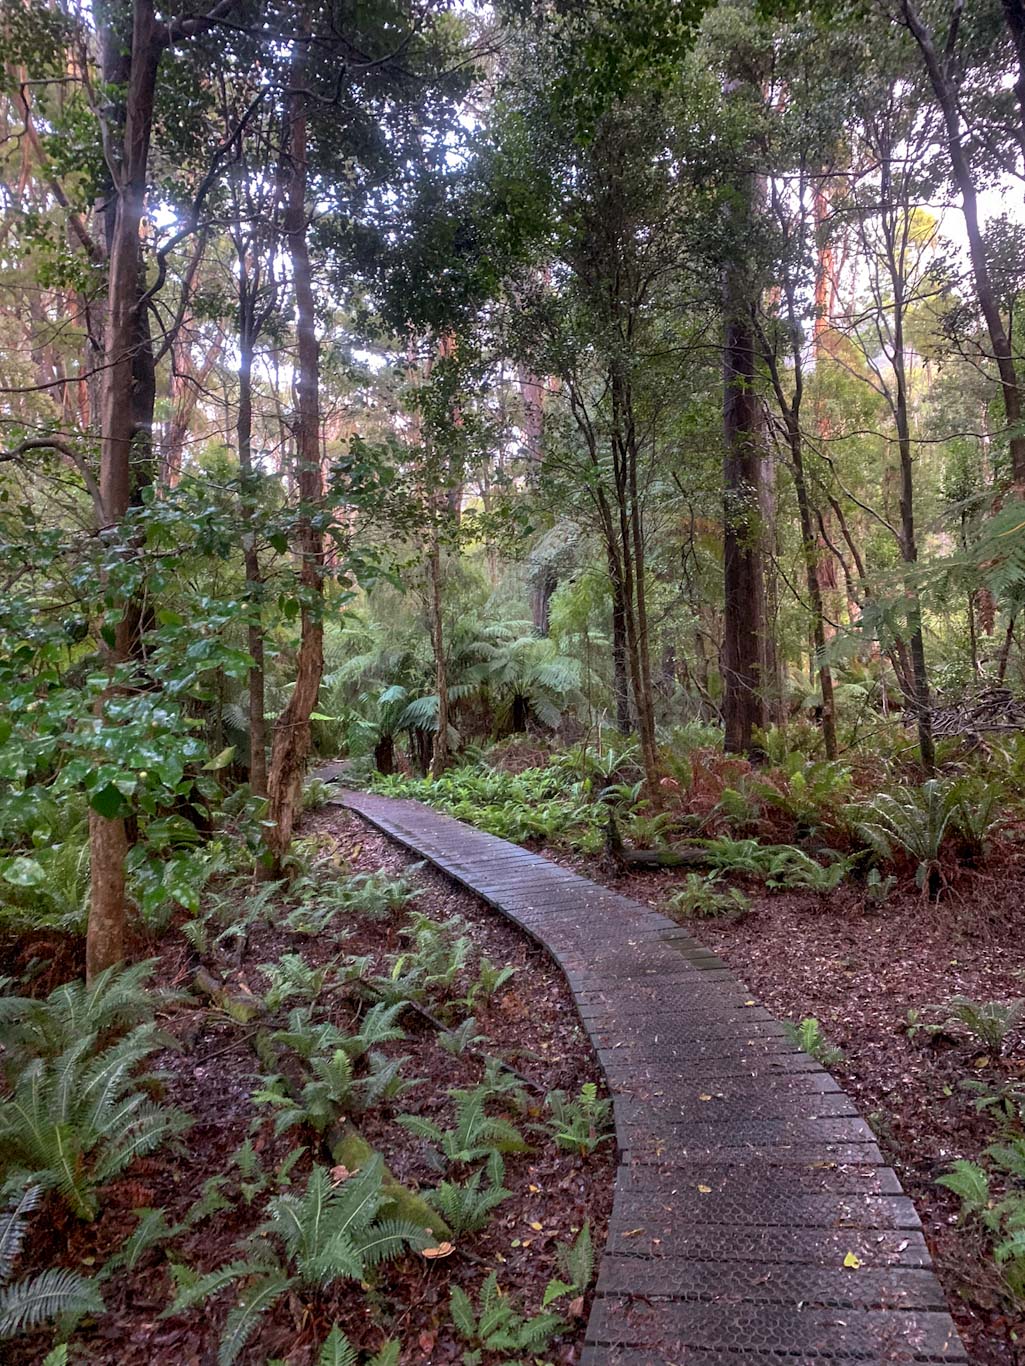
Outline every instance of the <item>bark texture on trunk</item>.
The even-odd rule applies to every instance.
[[[723,659],[725,749],[730,752],[750,754],[755,751],[754,730],[764,727],[766,718],[762,665],[765,654],[762,639],[765,628],[764,574],[759,509],[759,484],[762,466],[759,435],[760,416],[755,384],[756,373],[755,342],[741,274],[732,266],[725,271],[724,378],[724,624]]]
[[[248,676],[249,784],[253,794],[267,796],[267,766],[266,743],[264,634],[260,614],[262,575],[256,543],[256,492],[252,456],[252,363],[255,340],[254,313],[251,297],[240,287],[239,393],[236,432],[239,462],[243,533],[242,538],[245,579],[250,619],[247,630],[247,647],[252,660]]]
[[[161,46],[152,0],[135,0],[131,8],[130,43],[118,48],[108,39],[104,49],[104,78],[122,76],[125,88],[124,105],[113,112],[121,123],[117,149],[120,159],[107,207],[108,277],[100,400],[101,443],[99,488],[103,527],[117,529],[143,486],[151,482],[152,430],[155,394],[153,355],[144,305],[140,306],[145,283],[140,233],[145,207],[148,159]],[[89,812],[90,906],[86,948],[87,978],[122,960],[124,951],[126,914],[125,871],[128,843],[125,821]],[[112,643],[105,647],[110,666],[129,660],[138,644],[139,614],[137,604],[126,603]],[[119,9],[118,18],[127,30],[127,11]]]
[[[307,235],[307,160],[306,43],[298,43],[292,64],[290,84],[288,189],[284,225],[296,304],[297,360],[293,433],[295,452],[295,486],[299,501],[296,542],[302,600],[295,684],[291,697],[275,724],[267,783],[270,863],[265,872],[272,877],[280,875],[281,862],[290,845],[301,802],[301,790],[311,743],[311,716],[315,708],[323,672],[323,594],[324,538],[316,515],[323,500],[319,408],[319,351],[315,325],[315,309]]]
[[[448,730],[449,726],[449,702],[442,605],[442,577],[440,544],[436,525],[432,526],[428,560],[430,626],[435,666],[435,683],[438,700],[438,717],[431,764],[431,774],[437,778],[448,768],[449,758]]]

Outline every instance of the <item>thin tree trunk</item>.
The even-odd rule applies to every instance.
[[[761,464],[758,435],[759,417],[755,385],[755,348],[741,273],[731,264],[725,271],[724,400],[724,635],[723,652],[725,750],[747,754],[755,753],[754,730],[764,727],[766,715],[762,673],[763,648],[761,638],[765,629],[764,582],[758,496]]]
[[[435,682],[438,699],[438,724],[431,763],[431,774],[436,777],[445,772],[449,762],[448,732],[449,724],[449,703],[442,606],[441,558],[439,537],[436,525],[432,525],[428,561],[430,626],[435,665]]]
[[[104,345],[104,366],[100,384],[100,497],[104,527],[114,529],[124,520],[140,485],[150,481],[151,438],[155,390],[152,375],[152,351],[139,306],[143,273],[140,231],[144,213],[148,159],[160,49],[152,0],[135,0],[131,12],[131,37],[119,175],[108,205],[109,259]],[[86,973],[88,979],[123,959],[126,928],[125,871],[128,843],[125,821],[90,811],[90,908],[86,947]],[[110,667],[129,659],[137,647],[138,604],[126,603],[111,644],[104,646]]]
[[[895,292],[893,332],[893,365],[896,382],[895,414],[900,462],[900,504],[901,554],[906,565],[911,566],[918,562],[913,499],[913,463],[904,356],[903,301],[899,279],[894,278]],[[922,767],[930,775],[935,767],[935,749],[932,731],[932,717],[919,594],[910,574],[905,574],[905,591],[916,718]]]
[[[267,796],[267,780],[264,636],[261,614],[262,577],[256,541],[256,491],[252,458],[252,363],[255,340],[254,311],[243,262],[241,266],[239,348],[239,392],[236,430],[240,473],[243,554],[249,624],[247,630],[248,650],[252,660],[248,675],[249,783],[252,792],[259,796]]]
[[[813,522],[803,462],[803,445],[800,431],[796,421],[789,425],[788,431],[806,571],[810,604],[812,611],[812,636],[814,648],[814,658],[823,702],[821,724],[825,753],[829,760],[837,757],[834,690],[831,669],[826,660],[826,640],[824,611],[820,579],[818,570],[819,548]]]
[[[613,688],[616,712],[616,727],[621,735],[629,735],[632,729],[627,665],[626,610],[621,577],[611,555],[609,576],[611,596]]]
[[[1016,614],[1012,613],[1009,619],[1004,638],[998,658],[997,682],[1002,685],[1005,680],[1016,621]]]
[[[268,779],[268,818],[273,824],[267,836],[271,859],[265,871],[272,878],[280,874],[281,862],[290,845],[294,826],[301,804],[301,788],[311,744],[310,719],[317,700],[323,669],[323,589],[324,543],[317,516],[323,497],[319,420],[319,356],[307,231],[306,187],[307,174],[306,43],[297,43],[290,73],[290,175],[284,225],[295,295],[298,360],[296,375],[296,412],[293,427],[296,467],[295,485],[298,496],[297,545],[301,594],[300,637],[294,689],[275,725]]]
[[[1008,432],[1013,482],[1019,490],[1025,490],[1025,433],[1022,429],[1022,401],[1018,377],[1008,337],[1005,330],[990,272],[985,243],[979,220],[977,193],[970,164],[964,148],[958,92],[946,62],[937,51],[931,35],[910,0],[901,0],[901,11],[905,22],[917,42],[943,117],[954,182],[961,197],[970,255],[979,303],[985,321],[1001,384]]]

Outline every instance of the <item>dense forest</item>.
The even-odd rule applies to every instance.
[[[341,809],[343,787],[415,799],[662,909],[726,959],[857,1101],[914,1204],[972,1363],[1025,1361],[1025,236],[1025,11],[1020,0],[498,0],[492,7],[431,0],[184,0],[180,13],[146,0],[0,0],[0,969],[0,1350],[17,1362],[576,1362],[611,1200],[611,1104],[559,973],[522,936]]]

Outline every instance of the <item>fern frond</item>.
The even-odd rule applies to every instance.
[[[39,1205],[42,1195],[42,1187],[29,1185],[11,1206],[0,1213],[0,1283],[6,1282],[12,1274],[27,1229],[28,1217]]]
[[[261,1318],[295,1283],[294,1279],[281,1273],[271,1273],[256,1282],[244,1292],[239,1304],[229,1312],[218,1350],[218,1366],[232,1366],[257,1327]]]
[[[105,1307],[96,1282],[64,1268],[52,1268],[33,1277],[4,1287],[0,1292],[0,1338],[8,1338],[60,1317],[102,1313]]]

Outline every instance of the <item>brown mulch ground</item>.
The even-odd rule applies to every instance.
[[[460,1283],[473,1298],[489,1271],[498,1270],[500,1286],[529,1313],[539,1312],[546,1283],[555,1273],[555,1244],[569,1241],[589,1219],[596,1251],[603,1246],[612,1196],[614,1153],[608,1143],[587,1159],[561,1150],[545,1135],[531,1135],[532,1151],[506,1159],[505,1185],[515,1194],[498,1207],[485,1231],[458,1239],[455,1253],[443,1259],[407,1258],[384,1267],[368,1291],[342,1283],[318,1293],[289,1294],[268,1316],[240,1360],[248,1366],[282,1357],[291,1366],[312,1364],[333,1321],[338,1323],[357,1347],[374,1351],[389,1335],[403,1342],[402,1362],[459,1362],[466,1345],[457,1340],[449,1316],[449,1286]],[[182,1044],[155,1059],[165,1078],[162,1097],[195,1119],[177,1151],[166,1148],[138,1161],[104,1192],[100,1217],[82,1224],[50,1198],[33,1225],[21,1275],[55,1264],[97,1271],[134,1229],[139,1207],[164,1207],[171,1225],[185,1217],[208,1179],[229,1173],[222,1190],[234,1203],[178,1237],[170,1250],[174,1259],[205,1272],[240,1257],[239,1243],[259,1226],[266,1192],[246,1205],[238,1171],[228,1166],[259,1111],[250,1100],[259,1066],[247,1041],[253,1027],[235,1023],[204,1001],[173,1008],[161,1022]],[[515,1122],[522,1128],[541,1118],[543,1097],[555,1087],[572,1092],[601,1075],[562,977],[540,950],[476,899],[424,867],[413,875],[423,892],[413,907],[437,920],[459,915],[478,952],[517,971],[493,1001],[475,1006],[478,1031],[488,1037],[483,1050],[510,1063],[530,1081],[530,1110]],[[163,1318],[173,1288],[166,1252],[155,1248],[132,1273],[120,1273],[103,1287],[108,1313],[73,1339],[72,1359],[107,1366],[141,1366],[145,1363],[211,1366],[231,1297],[228,1293],[185,1315]],[[475,1085],[484,1071],[479,1058],[452,1055],[440,1047],[435,1028],[407,1012],[407,1038],[384,1049],[408,1057],[403,1074],[424,1080],[395,1104],[359,1119],[362,1132],[384,1155],[395,1175],[411,1187],[435,1185],[440,1178],[422,1141],[393,1122],[398,1112],[420,1113],[444,1125],[453,1117],[447,1088]],[[251,935],[242,961],[229,977],[233,989],[262,989],[258,964],[298,951],[316,965],[339,955],[373,955],[377,964],[403,947],[402,914],[388,921],[360,920],[345,926],[344,943],[330,936],[304,936],[262,926]],[[414,861],[352,815],[330,808],[306,819],[303,834],[318,836],[344,873],[407,870]],[[295,1129],[276,1139],[266,1120],[252,1140],[270,1173],[301,1142],[307,1150],[291,1173],[292,1189],[303,1189],[312,1162],[326,1160],[313,1131]],[[171,929],[158,946],[160,982],[185,987],[198,962],[181,935]],[[552,1361],[570,1363],[578,1359],[588,1305],[574,1304],[570,1329],[545,1352]],[[12,1366],[41,1362],[53,1336],[40,1333],[5,1345]],[[342,1027],[356,1020],[355,1002],[342,993],[331,1017]],[[15,967],[25,956],[8,945],[6,956]],[[57,984],[50,971],[38,980],[43,991]],[[68,948],[60,959],[74,971],[75,952]],[[456,985],[464,993],[475,972]]]
[[[864,894],[851,887],[824,901],[813,895],[759,893],[758,884],[743,884],[752,900],[751,912],[738,921],[682,921],[697,938],[720,954],[779,1018],[818,1017],[826,1036],[844,1050],[844,1062],[833,1070],[878,1134],[880,1146],[918,1208],[940,1278],[974,1366],[1025,1366],[1025,1319],[1008,1314],[980,1237],[957,1222],[958,1200],[934,1182],[956,1158],[974,1158],[994,1136],[994,1122],[974,1109],[974,1096],[961,1085],[966,1078],[995,1085],[1025,1078],[1025,1036],[1012,1036],[1002,1057],[994,1057],[959,1033],[907,1036],[907,1012],[963,995],[978,1001],[1025,997],[1025,856],[1007,847],[980,873],[963,871],[947,900],[939,906],[926,902],[913,886],[900,888],[875,914],[866,909]],[[684,876],[672,870],[617,875],[604,860],[547,850],[548,856],[629,896],[660,908]]]

